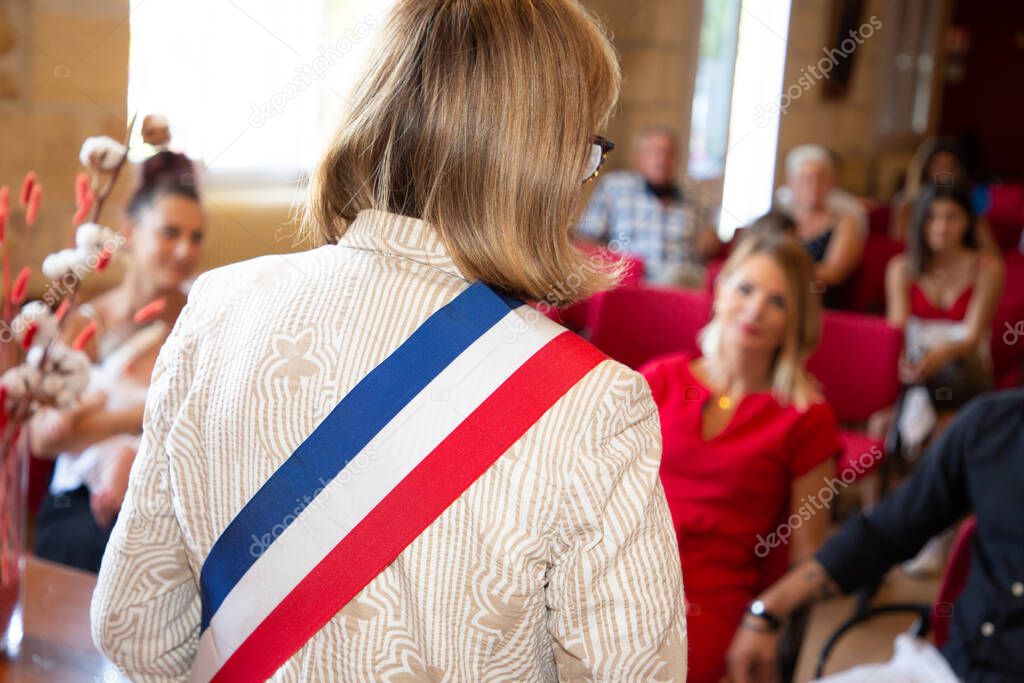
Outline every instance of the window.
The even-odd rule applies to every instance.
[[[910,0],[893,5],[891,23],[895,24],[895,29],[886,31],[886,64],[895,65],[884,84],[885,96],[881,98],[881,128],[884,133],[896,135],[904,134],[925,135],[928,131],[931,112],[932,87],[935,76],[934,58],[941,28],[942,7],[924,0]]]
[[[739,4],[733,0],[704,0],[700,34],[699,53],[691,115],[688,174],[697,179],[720,177],[723,171],[728,135],[730,105],[739,21]]]
[[[733,86],[721,216],[719,231],[724,240],[731,238],[735,230],[768,210],[771,206],[778,141],[780,95],[783,91],[783,84],[791,3],[787,0],[771,3],[760,3],[744,0],[741,11]]]
[[[707,188],[720,187],[722,192],[718,234],[725,240],[730,239],[736,229],[766,211],[771,205],[777,148],[780,95],[782,91],[791,0],[768,3],[746,0],[703,0],[699,55],[692,107],[688,173]]]
[[[128,103],[129,112],[165,114],[172,130],[172,146],[201,161],[210,175],[246,173],[293,177],[309,170],[332,133],[345,106],[346,99],[390,4],[388,0],[303,0],[299,2],[253,0],[132,0]]]

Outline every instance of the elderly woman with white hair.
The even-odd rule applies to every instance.
[[[839,288],[858,266],[862,258],[866,233],[866,217],[863,209],[852,195],[836,187],[837,175],[834,157],[825,147],[807,144],[799,146],[790,151],[786,160],[787,185],[780,189],[777,196],[779,208],[792,216],[796,224],[796,233],[815,263],[815,280],[824,290],[826,307],[836,307]]]

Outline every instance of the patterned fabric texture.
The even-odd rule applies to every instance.
[[[697,237],[704,219],[691,200],[681,198],[664,205],[647,189],[643,177],[635,172],[619,171],[602,175],[579,226],[581,236],[603,243],[610,243],[625,252],[635,255],[644,261],[647,280],[657,284],[682,284],[700,287],[705,272],[703,262],[696,248]]]
[[[676,541],[658,474],[662,446],[657,411],[643,377],[610,359],[594,368],[415,541],[275,674],[274,681],[684,681],[686,669],[685,607]],[[370,211],[361,213],[338,243],[298,254],[267,256],[211,271],[201,276],[158,359],[146,408],[142,445],[132,470],[128,494],[108,546],[92,605],[93,636],[98,647],[134,681],[186,680],[199,636],[200,610],[197,577],[212,545],[238,511],[349,390],[433,313],[468,286],[431,226],[411,218]],[[447,402],[456,386],[435,396]]]

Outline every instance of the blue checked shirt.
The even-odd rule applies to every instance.
[[[700,284],[704,270],[701,257],[697,251],[696,242],[700,227],[699,213],[691,204],[679,198],[664,206],[648,189],[642,176],[633,172],[618,171],[603,175],[593,194],[579,227],[580,236],[602,243],[611,243],[613,247],[637,256],[644,261],[647,279],[659,284]]]

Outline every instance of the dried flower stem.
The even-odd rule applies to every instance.
[[[135,113],[129,123],[125,137],[124,144],[125,151],[118,163],[114,168],[108,181],[102,190],[97,190],[93,207],[92,223],[99,223],[99,218],[105,203],[111,193],[116,182],[127,160],[130,140],[137,116]]]
[[[73,316],[80,280],[76,277],[65,299],[67,305],[64,316],[58,321],[57,332],[44,348],[39,361],[39,379],[14,406],[0,432],[0,493],[6,496],[18,473],[19,459],[16,444],[24,424],[29,417],[45,374],[43,370],[54,346],[58,343],[70,320]],[[7,586],[14,571],[8,560],[9,550],[21,541],[8,509],[5,505],[0,511],[0,581]],[[102,190],[95,191],[95,202],[92,208],[92,222],[98,223],[105,202],[111,193],[128,157],[128,147],[137,116],[133,115],[125,135],[125,150]],[[9,234],[0,246],[3,272],[3,319],[6,325],[11,323],[12,303],[11,273],[9,255]],[[4,344],[3,359],[5,368],[12,366],[12,353],[16,354],[13,344]],[[23,186],[21,203],[26,204],[26,186],[30,192],[35,182],[35,175],[30,173]],[[6,398],[0,401],[0,411],[7,412]],[[36,200],[32,213],[38,210],[38,189]]]

